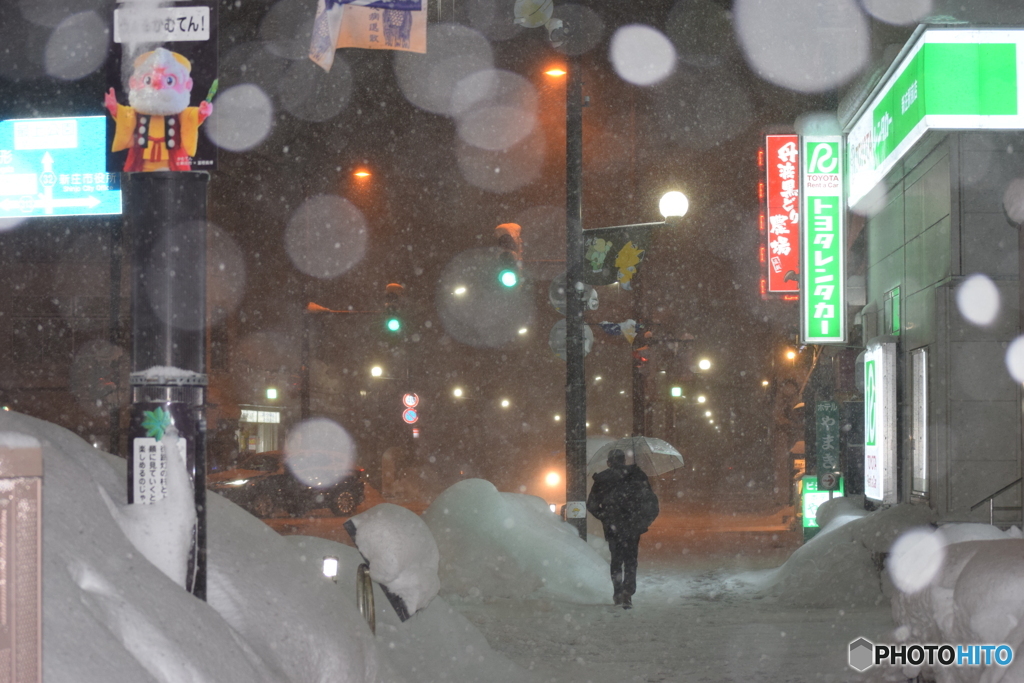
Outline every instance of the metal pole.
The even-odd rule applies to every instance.
[[[637,350],[647,346],[649,341],[645,336],[646,324],[645,312],[643,306],[643,293],[641,275],[638,271],[633,277],[632,312],[635,322],[636,336],[633,343],[632,370],[632,436],[641,437],[646,435],[646,411],[645,378],[642,371],[644,362],[637,356],[645,352]]]
[[[158,472],[168,465],[159,445],[166,430],[171,424],[185,442],[186,467],[192,480],[197,518],[185,589],[204,600],[206,589],[205,449],[206,337],[206,225],[208,172],[157,172],[125,174],[125,220],[132,242],[132,396],[128,462],[128,503],[153,504],[165,496]]]
[[[582,79],[579,56],[569,55],[566,97],[566,256],[567,278],[566,307],[566,491],[567,511],[586,499],[586,399],[583,322],[584,307],[582,286],[584,259],[582,213]],[[567,519],[577,528],[581,538],[586,539],[586,513],[580,517]]]
[[[305,309],[302,314],[303,316],[303,332],[301,352],[300,385],[300,419],[304,421],[310,418],[310,342],[310,320],[312,313]]]

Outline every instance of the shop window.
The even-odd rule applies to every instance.
[[[884,303],[884,322],[885,334],[890,335],[899,335],[901,330],[900,289],[901,288],[897,287],[886,293]]]

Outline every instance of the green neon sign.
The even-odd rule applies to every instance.
[[[833,498],[844,497],[845,481],[840,477],[837,489],[832,491],[818,489],[817,476],[804,476],[801,483],[802,527],[807,528],[815,528],[819,527],[816,517],[818,507],[823,503]]]
[[[845,211],[843,199],[843,166],[841,137],[836,136],[805,136],[802,140],[802,185],[803,219],[801,223],[801,340],[807,343],[842,343],[846,342],[845,305]]]
[[[852,126],[847,141],[849,161],[849,203],[852,207],[877,184],[928,130],[1013,129],[1024,128],[1024,117],[1019,98],[1024,87],[1017,65],[1017,56],[1024,47],[1024,30],[996,30],[930,29],[923,32],[890,77],[876,90],[877,94]]]

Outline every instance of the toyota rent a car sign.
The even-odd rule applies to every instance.
[[[806,136],[802,138],[801,169],[801,194],[803,213],[801,224],[801,340],[806,343],[844,343],[846,339],[845,306],[845,227],[844,223],[842,138],[838,136]]]

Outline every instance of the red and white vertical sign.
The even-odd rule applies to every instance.
[[[800,219],[799,152],[799,136],[795,135],[767,135],[765,152],[767,224],[766,230],[767,289],[767,293],[795,294],[799,292],[800,255],[799,234]]]

